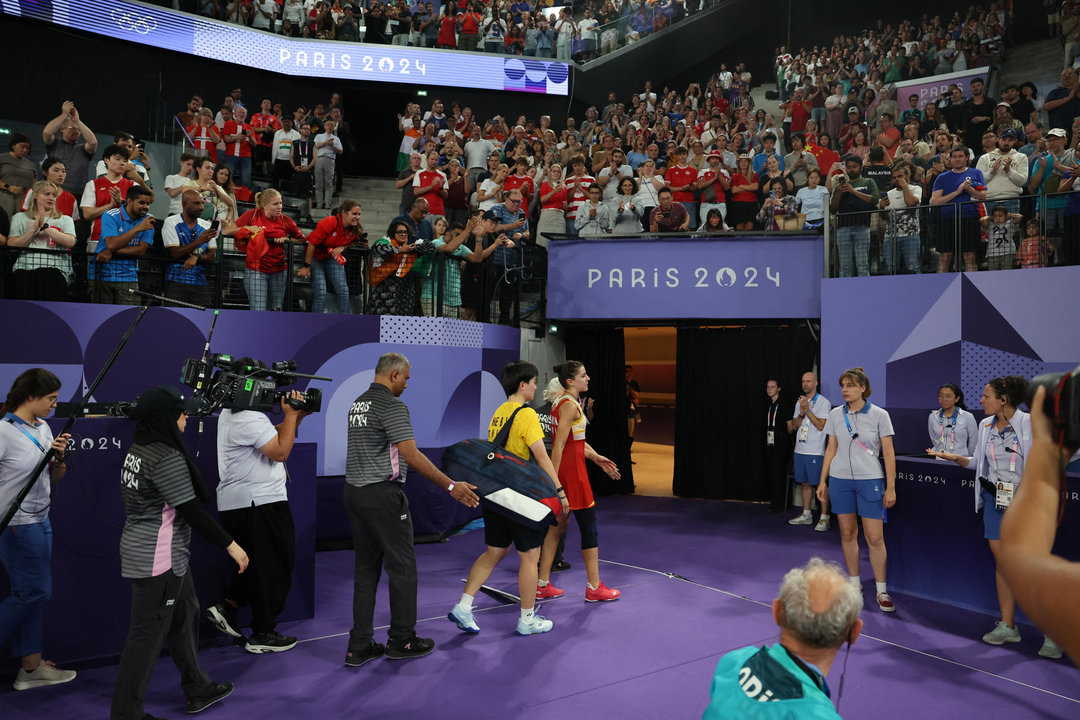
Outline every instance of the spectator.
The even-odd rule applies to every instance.
[[[840,277],[850,277],[856,274],[861,277],[869,276],[869,255],[870,237],[869,228],[871,213],[880,199],[879,189],[873,180],[862,177],[862,162],[857,156],[849,155],[844,158],[844,168],[834,167],[833,171],[836,182],[832,191],[831,210],[838,213],[836,239],[840,265]]]
[[[595,183],[588,188],[588,200],[577,209],[575,224],[579,236],[583,236],[609,234],[612,226],[611,216],[609,207],[603,203],[602,196],[603,190]]]
[[[694,196],[694,192],[698,175],[698,171],[687,164],[688,149],[684,146],[679,146],[676,151],[675,162],[665,173],[665,180],[668,186],[672,190],[675,202],[679,203],[684,207],[690,218],[695,218],[697,214],[697,208]]]
[[[461,162],[455,158],[448,163],[447,168],[446,190],[447,194],[444,200],[444,210],[448,228],[454,224],[460,224],[463,228],[469,217],[469,187],[463,172]]]
[[[64,101],[60,115],[48,122],[42,132],[42,137],[45,145],[46,157],[55,158],[61,161],[66,169],[66,178],[62,187],[73,195],[81,192],[89,178],[89,164],[98,146],[98,141],[95,135],[82,121],[76,107],[72,101]]]
[[[49,181],[39,181],[33,185],[30,206],[14,216],[6,242],[7,247],[27,248],[31,251],[19,253],[13,266],[12,287],[14,298],[30,300],[66,301],[73,274],[70,254],[58,252],[61,248],[69,250],[76,242],[74,222],[69,215],[61,213],[57,205],[57,199],[62,191],[59,185]],[[41,249],[48,252],[34,252]]]
[[[282,213],[282,198],[278,190],[268,189],[255,194],[255,208],[244,213],[225,228],[223,235],[233,237],[236,249],[245,254],[244,286],[251,310],[281,310],[288,277],[286,273],[287,265],[285,247],[290,238],[303,241],[305,237],[292,219]]]
[[[101,217],[107,212],[123,205],[129,189],[137,183],[121,174],[131,164],[127,162],[127,149],[115,144],[107,147],[103,153],[103,160],[106,164],[106,174],[86,182],[80,201],[80,213],[84,221],[92,223],[90,236],[87,245],[87,252],[91,255],[96,255],[101,231]],[[88,279],[93,280],[96,275],[96,263],[90,261],[88,269]]]
[[[293,178],[293,173],[291,161],[294,142],[300,139],[301,135],[293,126],[293,118],[286,116],[281,119],[281,128],[275,132],[271,143],[273,164],[273,175],[276,186],[279,190],[284,190]]]
[[[165,180],[165,190],[170,199],[169,204],[168,215],[178,215],[182,210],[182,195],[185,188],[193,177],[195,157],[188,153],[182,153],[179,159],[179,170],[177,174],[167,176]]]
[[[415,197],[413,190],[413,185],[415,178],[419,172],[423,163],[423,158],[418,152],[412,152],[409,157],[409,166],[399,172],[394,186],[402,191],[399,208],[399,214],[405,214],[412,207]]]
[[[188,181],[187,187],[198,190],[204,202],[202,219],[209,220],[219,219],[223,225],[228,225],[236,216],[236,199],[229,189],[218,184],[214,178],[214,173],[217,166],[208,158],[199,158],[195,163],[194,177]],[[224,170],[228,172],[226,166],[220,165]],[[228,187],[231,188],[231,182],[227,182]]]
[[[336,133],[337,124],[332,120],[326,120],[323,126],[323,132],[315,136],[314,141],[317,161],[314,165],[313,170],[315,193],[314,206],[329,209],[333,202],[335,165],[337,157],[343,153],[343,146],[340,138]]]
[[[201,193],[195,188],[189,186],[181,188],[181,213],[168,217],[162,224],[162,241],[171,258],[177,262],[168,265],[165,272],[165,296],[171,299],[203,306],[209,306],[211,299],[204,265],[213,264],[216,260],[218,228],[212,228],[211,223],[202,219],[205,202]]]
[[[577,27],[573,20],[570,10],[566,6],[559,9],[559,15],[554,25],[554,30],[557,37],[557,59],[569,62],[571,59],[573,38],[577,35]]]
[[[949,153],[950,170],[935,177],[930,205],[941,206],[940,217],[942,221],[939,231],[939,263],[938,272],[949,272],[957,245],[963,255],[965,272],[977,271],[976,254],[980,237],[978,221],[980,215],[977,203],[986,199],[986,183],[982,173],[978,169],[968,168],[968,148],[956,145]],[[953,220],[959,215],[959,227]]]
[[[192,125],[197,121],[198,113],[203,105],[203,100],[201,96],[197,95],[193,95],[189,100],[185,109],[176,114],[175,117],[179,122],[182,128],[186,128]]]
[[[783,230],[800,230],[803,224],[797,222],[797,200],[790,192],[783,178],[778,177],[771,180],[769,184],[770,192],[764,199],[757,217],[758,221],[766,231]]]
[[[853,106],[848,109],[848,123],[841,128],[839,136],[837,137],[838,151],[847,153],[855,143],[856,135],[861,131],[865,137],[868,133],[866,125],[862,122],[859,109]]]
[[[484,170],[489,158],[494,152],[497,161],[498,155],[495,145],[490,141],[482,137],[479,126],[474,123],[469,131],[469,139],[465,144],[463,149],[467,174],[468,186],[474,189],[479,181],[479,176]]]
[[[457,47],[456,36],[456,21],[454,13],[455,4],[449,2],[442,5],[442,13],[439,20],[439,29],[437,39],[437,47],[441,49],[454,49]]]
[[[503,202],[494,206],[484,217],[494,216],[496,223],[493,233],[498,238],[504,236],[511,242],[493,252],[489,273],[489,302],[492,297],[498,299],[498,323],[502,325],[510,325],[510,313],[517,297],[520,275],[519,269],[523,263],[522,251],[518,244],[528,242],[530,235],[527,214],[522,208],[522,195],[520,190],[504,190],[502,194]]]
[[[776,152],[777,138],[775,134],[771,132],[766,132],[761,136],[762,146],[762,150],[753,156],[753,169],[755,173],[761,174],[766,162],[769,157],[775,157],[778,162],[779,170],[782,172],[785,168],[783,157]]]
[[[875,144],[884,149],[890,163],[891,163],[898,148],[901,135],[899,129],[895,127],[894,121],[894,117],[891,113],[885,112],[879,115],[878,122],[878,131],[875,136]]]
[[[222,137],[226,145],[225,153],[222,160],[229,168],[238,185],[250,189],[251,185],[252,153],[256,140],[251,125],[245,122],[247,114],[246,108],[240,106],[235,108],[232,121],[225,122],[222,129]]]
[[[567,235],[577,236],[577,227],[575,223],[577,210],[587,200],[587,189],[595,182],[595,178],[585,173],[585,159],[583,155],[577,155],[571,158],[570,163],[572,170],[565,182],[567,193],[567,208],[566,213]]]
[[[623,179],[632,179],[634,175],[632,167],[625,162],[625,156],[621,148],[616,148],[611,151],[609,160],[596,176],[596,182],[602,189],[604,201],[609,201],[615,198],[619,192],[619,188]]]
[[[61,189],[56,199],[56,209],[62,214],[76,220],[78,212],[77,199],[72,193],[62,189],[67,176],[66,168],[63,162],[56,158],[48,157],[42,162],[42,170],[46,181],[55,185]],[[35,206],[33,200],[33,189],[31,188],[24,196],[21,206],[22,211],[32,212]]]
[[[483,23],[484,51],[489,53],[506,54],[506,42],[507,28],[505,24],[497,11],[492,11]]]
[[[409,225],[396,218],[390,225],[386,235],[375,242],[370,251],[369,282],[372,288],[370,298],[370,313],[382,315],[416,315],[419,311],[414,283],[408,276],[413,265],[420,256],[436,252],[433,242],[416,242],[412,240]],[[417,205],[423,203],[423,199],[417,199]]]
[[[619,182],[619,193],[608,201],[607,205],[611,219],[611,232],[616,235],[622,236],[638,234],[642,232],[642,219],[644,215],[643,208],[636,202],[639,188],[637,183],[632,176],[622,178]]]
[[[1028,179],[1028,157],[1015,149],[1023,137],[1022,132],[1014,128],[1008,128],[1001,131],[995,148],[979,157],[976,166],[986,180],[986,199],[992,204],[1004,204],[1012,214],[1020,211],[1020,198]]]
[[[260,165],[262,175],[270,176],[270,166],[274,145],[273,140],[276,132],[281,130],[281,124],[277,117],[272,114],[272,104],[269,98],[263,98],[260,107],[260,112],[252,116],[250,124],[256,141],[253,154],[253,161]],[[273,4],[274,0],[262,0]]]
[[[486,211],[491,209],[499,202],[505,181],[509,173],[509,168],[504,164],[499,164],[496,168],[493,176],[482,181],[476,195],[476,199],[479,209]]]
[[[100,242],[93,263],[97,266],[91,288],[92,301],[109,304],[140,305],[141,301],[134,293],[138,288],[138,260],[153,244],[155,219],[149,212],[153,199],[153,193],[145,187],[133,185],[127,192],[123,205],[107,211],[101,218]]]
[[[1017,241],[1019,234],[1019,228],[1023,223],[1023,216],[1018,213],[1009,213],[1005,205],[996,205],[987,216],[983,216],[980,221],[984,234],[983,240],[987,243],[986,253],[987,265],[987,270],[1006,270],[1014,268],[1017,263]]]
[[[438,152],[432,151],[427,154],[427,167],[414,175],[413,182],[413,193],[415,198],[425,200],[429,210],[434,217],[441,217],[445,214],[444,199],[448,195],[447,184],[447,179],[444,173],[438,169],[439,157]]]
[[[791,181],[796,192],[807,185],[809,171],[819,169],[816,157],[810,152],[805,149],[803,135],[797,134],[791,137],[792,152],[784,157],[785,174]]]
[[[803,230],[815,231],[823,227],[825,206],[828,201],[828,192],[821,184],[821,172],[815,168],[807,174],[807,186],[798,190],[795,197],[799,204],[799,211],[805,216]]]
[[[14,216],[25,193],[35,183],[37,172],[34,163],[27,157],[31,148],[31,139],[22,133],[12,133],[8,142],[9,153],[0,154],[0,207],[9,219]]]
[[[911,180],[911,166],[906,163],[898,163],[892,167],[892,187],[881,197],[879,207],[889,210],[882,256],[883,265],[882,274],[886,274],[890,268],[898,274],[902,264],[908,273],[921,273],[920,220],[919,208],[923,196],[922,187]]]
[[[556,32],[550,25],[546,17],[542,16],[536,21],[535,42],[535,55],[539,58],[550,58],[554,57],[557,40]],[[528,29],[526,35],[526,54],[528,54]]]
[[[193,149],[196,155],[210,158],[213,162],[217,164],[217,145],[222,142],[222,138],[217,128],[213,123],[213,112],[205,107],[198,110],[196,117],[196,122],[186,127],[185,131],[193,144]]]
[[[735,173],[732,178],[730,191],[731,195],[731,205],[728,211],[726,223],[736,230],[751,230],[759,208],[758,201],[759,179],[757,173],[753,171],[750,155],[743,154],[738,159]]]
[[[283,33],[290,37],[298,37],[305,18],[304,5],[303,0],[286,0],[282,11],[283,27],[285,22],[289,23],[289,30]]]
[[[862,622],[859,616],[863,603],[860,591],[848,582],[839,566],[813,558],[804,567],[791,570],[785,575],[778,598],[773,602],[773,617],[781,630],[779,643],[771,646],[748,646],[725,655],[718,663],[710,691],[711,701],[704,714],[704,720],[734,717],[807,717],[840,719],[833,707],[826,678],[841,647],[855,642],[862,630]]]
[[[345,259],[342,255],[345,249],[355,244],[367,250],[366,235],[360,222],[362,210],[360,203],[354,200],[344,200],[332,214],[321,220],[313,231],[308,235],[304,263],[297,273],[298,277],[311,277],[313,296],[311,311],[316,314],[324,313],[327,283],[332,286],[338,303],[338,309],[341,314],[350,314],[352,310],[345,268]]]
[[[251,28],[267,31],[271,31],[277,7],[274,0],[253,0],[251,9],[252,15]]]
[[[683,204],[674,202],[672,189],[665,186],[658,193],[659,205],[651,211],[649,222],[650,226],[649,231],[653,233],[664,232],[675,232],[688,229],[691,216]]]
[[[723,166],[723,155],[721,151],[715,150],[709,153],[707,157],[708,166],[699,171],[695,187],[701,192],[700,217],[703,224],[706,220],[710,210],[716,209],[720,212],[722,221],[726,216],[727,210],[726,201],[727,193],[731,187],[731,178],[728,172]]]
[[[583,48],[580,59],[583,63],[596,58],[599,23],[592,15],[592,10],[586,6],[583,12],[583,19],[576,26],[577,32],[581,39]]]
[[[481,25],[483,17],[477,8],[475,3],[470,2],[464,12],[458,14],[456,18],[456,27],[458,32],[457,41],[457,50],[477,51],[479,42]]]
[[[535,194],[535,186],[532,179],[528,174],[529,161],[525,156],[519,156],[515,159],[514,166],[514,174],[508,175],[504,183],[504,191],[516,189],[520,190],[522,195],[522,208],[527,209],[529,206],[531,197]]]

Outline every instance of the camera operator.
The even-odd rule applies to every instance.
[[[263,412],[249,410],[222,410],[218,423],[217,448],[220,483],[217,488],[218,508],[223,527],[250,552],[250,566],[246,573],[235,575],[223,601],[207,610],[207,617],[222,631],[236,638],[242,638],[235,611],[242,605],[250,605],[252,610],[251,634],[243,648],[253,654],[288,651],[295,646],[297,639],[275,632],[276,618],[283,609],[290,589],[295,557],[295,529],[286,489],[287,474],[284,462],[291,454],[300,421],[310,413],[294,407],[283,397],[280,404],[285,417],[276,427]],[[266,367],[252,358],[242,358],[236,363],[239,368]],[[294,390],[289,400],[303,400],[301,394]]]
[[[1060,519],[1065,466],[1076,449],[1067,438],[1055,442],[1054,421],[1044,413],[1045,386],[1039,385],[1030,404],[1031,441],[1021,482],[1002,521],[1000,534],[999,571],[1012,590],[1017,602],[1035,623],[1056,639],[1074,662],[1080,661],[1080,617],[1077,613],[1075,600],[1080,594],[1080,564],[1051,554]],[[1074,375],[1070,381],[1075,384],[1078,378]]]

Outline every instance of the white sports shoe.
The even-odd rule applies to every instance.
[[[999,646],[1008,643],[1015,643],[1021,641],[1021,636],[1017,628],[1008,626],[1003,620],[999,620],[991,631],[982,636],[982,641],[988,644]]]
[[[810,514],[801,514],[792,519],[788,521],[790,525],[809,525],[813,524],[813,519]]]
[[[1052,640],[1049,636],[1044,635],[1044,642],[1038,653],[1038,655],[1045,658],[1056,659],[1061,658],[1063,654],[1062,650],[1059,645]]]
[[[815,531],[820,532],[829,531],[831,523],[829,516],[821,516],[817,523],[815,527]]]
[[[553,627],[553,622],[539,615],[534,615],[531,622],[527,623],[523,620],[519,618],[516,629],[516,634],[524,636],[549,632]]]
[[[41,661],[37,669],[32,672],[20,668],[13,684],[14,690],[25,690],[50,685],[65,683],[72,680],[77,676],[75,671],[58,669],[52,662]],[[1060,658],[1060,649],[1057,654]]]

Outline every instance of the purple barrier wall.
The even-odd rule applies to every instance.
[[[898,103],[901,113],[909,107],[908,98],[914,94],[919,96],[918,108],[923,109],[927,103],[932,102],[948,97],[948,85],[955,84],[961,88],[965,97],[971,97],[970,87],[971,81],[976,78],[986,81],[988,67],[978,67],[966,70],[923,78],[916,80],[902,81],[894,84],[893,98]]]
[[[552,243],[549,249],[549,265],[560,270],[549,274],[547,316],[558,319],[817,318],[820,311],[820,273],[823,266],[823,242],[821,237],[758,237],[748,238],[668,238],[610,239],[594,237]]]

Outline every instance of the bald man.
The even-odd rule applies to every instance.
[[[165,294],[168,298],[207,307],[211,299],[204,265],[215,263],[217,228],[211,229],[211,221],[199,219],[204,209],[205,202],[200,192],[194,188],[187,188],[181,194],[182,209],[180,214],[167,217],[162,226],[162,240],[173,261],[166,268]]]
[[[818,485],[827,440],[824,429],[827,418],[832,406],[830,401],[818,392],[818,378],[814,372],[808,371],[802,375],[801,386],[803,393],[797,401],[792,419],[787,422],[788,433],[795,433],[794,468],[795,483],[801,485],[803,512],[788,522],[792,525],[812,525],[811,498],[812,488]],[[829,502],[827,498],[822,503],[820,518],[815,526],[816,531],[827,531],[830,527]]]
[[[747,720],[797,717],[803,720],[839,720],[840,716],[833,707],[826,678],[841,646],[854,643],[861,632],[862,622],[859,616],[863,603],[861,590],[849,581],[845,571],[838,565],[813,557],[804,567],[792,569],[784,576],[779,595],[772,607],[774,620],[780,628],[780,642],[774,645],[750,646],[733,651],[719,660],[711,687],[711,700],[703,715],[703,720],[738,717]]]

